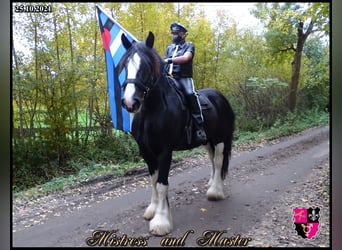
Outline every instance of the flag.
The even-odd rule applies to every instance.
[[[114,128],[123,131],[130,132],[133,116],[127,112],[127,110],[123,108],[121,104],[121,100],[123,96],[122,86],[126,76],[125,69],[123,69],[120,73],[116,74],[116,68],[126,50],[123,46],[121,40],[121,35],[124,33],[130,42],[138,41],[136,38],[119,25],[119,23],[115,21],[98,6],[96,6],[98,15],[99,23],[103,45],[105,55],[107,76],[107,80],[111,115]]]

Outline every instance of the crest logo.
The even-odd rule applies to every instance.
[[[293,209],[294,215],[294,220],[295,230],[297,231],[298,235],[302,236],[304,238],[310,239],[316,235],[319,229],[320,208],[316,207],[315,208],[309,207],[311,208],[295,208]]]

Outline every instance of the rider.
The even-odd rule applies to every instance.
[[[168,45],[165,53],[164,60],[168,65],[168,71],[170,75],[177,79],[182,87],[187,99],[188,104],[189,103],[191,112],[196,124],[196,140],[202,142],[206,142],[206,136],[205,132],[203,128],[204,121],[203,120],[202,112],[197,92],[195,90],[193,80],[192,78],[193,72],[192,66],[195,49],[193,42],[186,42],[185,39],[187,34],[187,30],[182,24],[174,22],[170,26],[171,34],[173,35],[172,44]]]

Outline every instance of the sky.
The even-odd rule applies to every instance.
[[[255,3],[233,2],[213,2],[199,3],[199,2],[195,5],[202,6],[207,16],[210,21],[215,20],[216,16],[216,10],[225,10],[238,24],[238,28],[248,28],[257,27],[259,22],[254,16],[249,13],[249,9],[253,7]],[[25,50],[21,49],[20,42],[15,40],[15,47],[20,50]],[[174,3],[181,6],[187,3]]]
[[[256,3],[248,2],[212,2],[208,3],[196,3],[197,5],[202,6],[209,20],[211,20],[215,19],[217,10],[225,10],[238,24],[238,28],[244,28],[257,27],[259,23],[258,19],[255,18],[249,11],[255,4]]]

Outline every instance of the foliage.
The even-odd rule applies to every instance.
[[[285,136],[291,135],[302,131],[308,128],[325,125],[330,122],[330,116],[328,112],[320,110],[316,108],[315,109],[293,112],[287,112],[285,116],[278,116],[274,123],[269,128],[257,131],[258,132],[246,131],[240,132],[235,139],[235,144],[245,143],[251,141],[259,142],[262,140],[270,140]]]
[[[58,10],[51,13],[13,13],[12,84],[12,109],[13,117],[12,154],[13,164],[12,168],[14,189],[23,189],[57,178],[86,171],[99,164],[105,166],[134,164],[141,161],[136,143],[130,135],[114,130],[111,121],[108,98],[104,55],[95,7],[94,3],[50,3]],[[308,38],[303,49],[303,56],[299,87],[297,113],[309,110],[325,111],[329,107],[330,95],[330,65],[329,42],[326,35],[329,34],[329,24],[325,18],[329,13],[329,5],[324,3],[313,3],[304,11],[301,5],[289,3],[270,6],[263,4],[254,12],[261,21],[265,21],[268,16],[277,22],[269,23],[261,33],[252,28],[239,29],[236,22],[229,13],[218,11],[216,21],[210,22],[204,14],[204,9],[195,3],[128,3],[118,2],[99,4],[123,26],[139,39],[145,39],[149,31],[153,31],[156,38],[155,47],[162,57],[166,47],[171,41],[169,26],[171,22],[178,21],[184,24],[189,30],[187,40],[195,43],[194,72],[194,80],[196,88],[212,87],[219,90],[228,97],[237,116],[236,127],[236,136],[246,133],[258,133],[272,127],[284,118],[289,119],[286,104],[291,80],[293,55],[288,52],[274,54],[276,48],[283,49],[294,43],[296,29],[295,20],[299,17],[315,17],[315,25],[312,29],[321,31]],[[18,37],[29,53],[17,46]],[[56,188],[62,188],[61,184],[56,184]],[[123,170],[119,167],[117,173]]]
[[[287,84],[274,78],[260,79],[257,77],[252,77],[247,80],[246,84],[239,86],[239,92],[237,93],[237,97],[241,97],[238,104],[232,105],[240,108],[235,111],[237,115],[238,130],[256,132],[261,130],[264,128],[269,128],[275,121],[278,116],[286,113],[286,99],[283,97],[286,96],[287,90],[286,88]]]
[[[297,95],[298,87],[300,87],[300,79],[302,63],[302,54],[308,37],[314,34],[328,34],[330,29],[329,22],[329,15],[330,3],[289,3],[258,3],[252,13],[262,21],[266,27],[265,37],[270,51],[274,54],[279,53],[287,55],[292,55],[293,59],[291,63],[292,69],[292,74],[291,81],[289,85],[288,106],[290,111],[292,112],[296,109],[297,101]]]
[[[59,176],[65,176],[78,173],[90,168],[99,163],[106,165],[123,165],[128,163],[136,163],[141,161],[137,145],[131,135],[118,131],[114,131],[113,135],[106,135],[97,132],[92,135],[92,138],[87,145],[79,146],[72,145],[72,140],[68,140],[69,146],[68,157],[65,166],[60,166],[58,159],[51,143],[38,137],[34,139],[22,140],[18,140],[17,135],[12,136],[14,140],[13,155],[13,173],[12,177],[13,185],[17,190],[22,190],[32,186],[42,184]]]
[[[270,128],[255,132],[247,131],[236,133],[236,137],[234,139],[234,145],[237,146],[247,144],[250,142],[259,142],[263,140],[270,140],[296,133],[308,128],[325,125],[329,122],[329,113],[315,109],[294,113],[287,113],[286,116],[279,116],[274,124]],[[74,185],[83,181],[87,181],[102,175],[114,174],[121,175],[129,168],[145,164],[141,161],[135,164],[131,163],[127,166],[126,164],[115,165],[113,164],[91,164],[86,167],[82,167],[78,173],[62,177],[57,177],[40,185],[28,189],[22,190],[16,186],[13,187],[13,192],[14,198],[21,196],[25,196],[26,198],[44,195],[48,193],[65,189],[72,185]],[[175,161],[180,160],[185,157],[193,156],[195,154],[201,154],[205,153],[204,148],[198,148],[188,151],[184,151],[174,152],[173,158]]]

